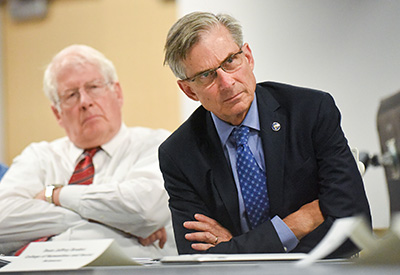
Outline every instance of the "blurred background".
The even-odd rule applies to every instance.
[[[343,116],[342,126],[351,147],[356,147],[367,155],[381,153],[377,124],[377,113],[382,100],[400,91],[400,15],[400,0],[344,0],[340,1],[324,0],[179,0],[0,0],[0,162],[10,165],[12,161],[29,143],[44,140],[49,141],[64,135],[63,129],[58,126],[42,90],[43,70],[54,54],[66,46],[77,43],[90,45],[104,53],[116,66],[125,98],[123,110],[124,120],[128,126],[142,126],[175,130],[199,104],[185,98],[176,85],[176,79],[167,67],[163,66],[163,47],[167,32],[176,19],[189,12],[199,10],[230,13],[243,24],[245,42],[249,43],[256,61],[255,72],[258,81],[271,80],[323,90],[332,94]],[[390,203],[384,169],[380,166],[369,166],[364,176],[365,185],[372,210],[374,229],[387,228],[390,223]]]

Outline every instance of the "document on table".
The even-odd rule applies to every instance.
[[[384,236],[379,238],[373,235],[364,218],[360,217],[351,217],[339,219],[336,220],[327,234],[317,246],[303,259],[296,263],[297,266],[302,267],[308,266],[318,260],[325,258],[349,238],[361,249],[360,257],[354,259],[354,262],[361,264],[398,264],[400,261],[400,215],[396,215],[393,220],[389,232]]]
[[[25,271],[65,270],[72,270],[81,268],[85,266],[107,266],[140,265],[138,262],[133,260],[123,253],[119,246],[115,243],[113,239],[102,239],[100,240],[68,241],[40,242],[34,242],[29,245],[20,256],[13,258],[11,262],[0,268],[0,272]]]
[[[292,261],[302,259],[306,257],[306,254],[300,253],[265,253],[261,254],[194,254],[188,255],[170,256],[166,256],[160,259],[161,263],[194,263],[217,262],[229,262],[252,261]]]

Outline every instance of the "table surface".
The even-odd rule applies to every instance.
[[[163,264],[159,263],[143,266],[91,267],[86,267],[78,270],[74,270],[29,272],[18,272],[18,274],[111,274],[115,275],[124,274],[181,274],[198,275],[211,274],[226,275],[244,274],[248,275],[259,274],[267,274],[292,275],[296,274],[313,275],[313,274],[324,275],[338,274],[343,275],[370,275],[400,274],[400,263],[397,265],[362,265],[347,261],[320,261],[306,267],[297,267],[293,261],[253,261],[251,262],[219,263],[178,264]]]

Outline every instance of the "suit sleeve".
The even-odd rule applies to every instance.
[[[191,248],[191,243],[184,238],[185,234],[191,232],[182,226],[185,221],[194,220],[194,214],[200,213],[210,217],[210,214],[207,207],[200,197],[195,191],[193,187],[182,171],[177,167],[177,162],[173,160],[166,150],[161,146],[159,150],[159,156],[160,168],[164,177],[165,187],[169,195],[169,206],[172,216],[175,239],[179,254],[188,254],[199,253]]]
[[[328,94],[324,94],[317,113],[317,121],[312,134],[316,159],[318,167],[318,180],[319,192],[318,196],[321,210],[325,218],[325,222],[312,232],[302,239],[299,245],[294,252],[307,252],[313,248],[324,236],[330,228],[335,219],[345,217],[357,215],[365,215],[369,220],[371,219],[368,201],[366,197],[362,179],[341,127],[340,124],[341,117],[332,97]],[[349,240],[344,245],[337,250],[332,256],[349,256],[358,250]]]

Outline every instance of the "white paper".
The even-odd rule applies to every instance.
[[[140,265],[138,263],[124,254],[113,239],[102,239],[100,240],[68,241],[40,242],[33,242],[27,247],[19,257],[15,257],[12,262],[1,268],[0,272],[21,271],[33,271],[56,270],[74,270],[86,266]]]
[[[350,217],[336,220],[331,229],[324,238],[304,259],[297,262],[296,265],[300,267],[310,266],[314,262],[327,256],[343,243],[349,237],[361,250],[360,257],[352,260],[357,264],[370,265],[385,264],[383,265],[394,264],[398,265],[400,262],[400,215],[395,215],[392,221],[392,224],[386,235],[378,238],[371,231],[365,220],[360,217]]]
[[[373,237],[369,228],[366,224],[365,219],[361,217],[349,217],[335,220],[331,228],[326,235],[316,247],[303,259],[296,263],[297,266],[302,267],[308,266],[316,261],[324,258],[330,254],[342,244],[347,240],[345,239],[351,238],[356,245],[361,249],[363,249],[375,245],[376,241]]]

